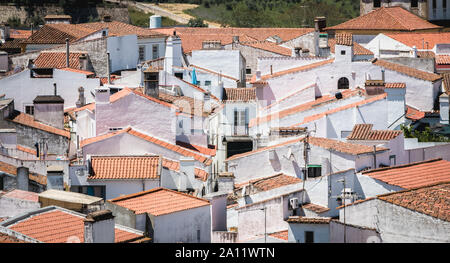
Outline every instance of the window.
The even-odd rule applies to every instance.
[[[158,45],[153,45],[152,48],[152,59],[156,59],[159,58],[158,49]]]
[[[373,7],[376,8],[381,7],[381,0],[374,0],[373,3]]]
[[[413,8],[417,8],[418,6],[418,0],[412,0],[411,3],[411,7]]]
[[[140,61],[144,61],[145,59],[145,46],[139,46],[139,59]]]
[[[442,7],[445,8],[447,7],[447,0],[443,0],[442,3]]]
[[[305,243],[314,243],[314,232],[312,231],[305,231]]]
[[[3,190],[4,187],[3,182],[3,176],[0,176],[0,190]]]
[[[338,89],[348,89],[349,87],[349,80],[345,77],[343,77],[339,79],[338,82]]]
[[[246,74],[251,74],[251,68],[247,68],[246,70]]]
[[[311,178],[320,177],[321,175],[321,165],[308,165],[308,171],[307,178]]]
[[[346,51],[345,50],[341,50],[341,55],[345,55],[346,53]]]
[[[178,79],[183,79],[183,73],[175,73],[175,75],[174,73],[175,77],[180,78]]]
[[[436,9],[437,5],[436,1],[437,2],[438,1],[434,0],[432,2],[432,8],[435,9]]]
[[[207,80],[206,82],[205,80],[205,84],[204,82],[205,86],[211,86],[211,81]]]
[[[247,108],[244,110],[239,110],[235,109],[234,112],[234,135],[248,135],[248,110]]]
[[[390,166],[392,166],[396,165],[396,156],[394,155],[390,155],[389,158],[390,162]]]
[[[197,230],[197,242],[200,243],[200,230]]]
[[[29,106],[25,106],[25,113],[30,115],[34,115],[34,106],[28,105]]]

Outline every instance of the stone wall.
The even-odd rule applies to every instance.
[[[34,8],[33,15],[39,17],[43,20],[44,17],[49,14],[67,14],[72,16],[72,23],[77,23],[88,22],[90,17],[95,18],[102,19],[103,15],[111,15],[112,19],[115,20],[127,23],[129,23],[129,18],[128,9],[124,7],[115,7],[117,8],[105,7],[79,8],[69,10],[65,10],[61,7],[56,5],[46,5],[44,6],[35,6]],[[16,17],[20,18],[21,22],[28,24],[29,22],[29,17],[25,7],[23,6],[18,7],[14,5],[10,4],[2,4],[0,7],[0,23],[6,22],[10,17]]]
[[[419,0],[418,3],[418,7],[416,8],[411,8],[411,1],[409,0],[381,0],[381,6],[384,7],[400,6],[413,13],[423,18],[424,19],[428,19],[428,12],[427,1],[425,0]],[[377,9],[373,7],[373,0],[360,0],[360,15],[364,15],[370,12],[375,9]]]

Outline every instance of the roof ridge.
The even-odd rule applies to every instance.
[[[413,29],[412,28],[412,27],[408,25],[404,25],[401,21],[397,19],[398,18],[392,15],[394,14],[392,14],[388,11],[385,10],[388,8],[383,8],[383,12],[387,14],[391,17],[392,17],[392,20],[396,22],[402,26],[408,29],[409,30]],[[406,11],[408,10],[404,9],[400,6],[396,6],[394,7],[399,7]],[[413,14],[412,12],[409,13]]]
[[[400,165],[387,167],[378,168],[365,171],[360,172],[363,174],[365,174],[381,171],[393,169],[408,167],[421,164],[433,162],[439,161],[444,159],[440,158],[433,158],[435,159],[431,159],[423,161],[414,162],[407,164]]]

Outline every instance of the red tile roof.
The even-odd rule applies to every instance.
[[[65,130],[59,129],[39,122],[35,121],[33,116],[21,112],[17,112],[19,113],[8,120],[19,124],[34,128],[45,131],[51,133],[70,138],[70,132]]]
[[[133,211],[137,214],[149,213],[154,216],[159,216],[182,211],[210,205],[208,200],[196,197],[183,193],[159,187],[154,189],[120,197],[108,201],[126,208]]]
[[[282,119],[288,116],[315,108],[316,107],[322,106],[326,103],[330,103],[334,102],[338,100],[335,96],[331,95],[324,95],[316,100],[295,106],[266,116],[260,117],[255,118],[250,120],[249,127],[257,126],[257,125],[279,119]],[[343,99],[356,96],[361,96],[362,94],[361,89],[349,89],[341,92],[343,98],[339,100]]]
[[[425,33],[421,33],[415,32],[413,33],[386,33],[385,35],[402,43],[410,47],[414,46],[418,49],[434,49],[436,44],[450,44],[450,32],[443,32]]]
[[[436,64],[441,65],[450,65],[450,55],[437,55],[436,58]]]
[[[174,161],[164,158],[162,158],[162,167],[166,168],[170,170],[179,172],[180,167],[180,163],[178,161]],[[205,181],[208,179],[209,175],[209,173],[202,169],[196,168],[194,168],[194,173],[195,177],[203,181]]]
[[[313,218],[315,217],[294,216],[290,216],[287,221],[288,223],[292,223],[311,224],[328,224],[330,223],[332,219],[328,217],[319,217]]]
[[[197,116],[206,117],[210,115],[206,112],[204,112],[204,102],[201,100],[197,100],[193,98],[186,96],[176,96],[161,92],[159,94],[159,99],[162,101],[168,102],[168,103],[172,104],[177,107],[180,112],[190,115]],[[188,104],[189,106],[186,105]]]
[[[402,89],[406,88],[406,83],[385,83],[385,88]]]
[[[409,106],[407,106],[407,112],[405,116],[406,118],[411,119],[416,121],[421,119],[425,117],[425,112],[422,112]]]
[[[270,41],[242,41],[240,40],[239,44],[259,49],[267,51],[285,56],[291,56],[293,51],[289,48],[284,47]]]
[[[206,155],[211,156],[215,156],[216,154],[216,147],[213,145],[208,145],[208,147],[205,147],[187,143],[185,142],[180,141],[176,141],[176,145],[192,150],[200,153]]]
[[[353,44],[353,38],[352,34],[342,33],[344,34],[336,34],[335,37],[336,44],[341,45],[352,46]]]
[[[242,188],[245,185],[252,185],[254,189],[256,189],[259,191],[267,191],[288,185],[295,184],[302,182],[302,180],[296,177],[291,176],[287,175],[280,173],[282,174],[277,174],[272,176],[261,178],[255,179],[247,182],[236,184],[235,183],[235,188],[238,189]]]
[[[35,59],[34,64],[37,68],[66,68],[66,52],[41,52],[37,58]],[[77,52],[70,52],[69,55],[69,68],[79,69],[80,67],[80,63],[79,58],[85,53]]]
[[[370,170],[362,172],[362,174],[389,184],[398,186],[406,189],[428,185],[433,183],[437,183],[445,181],[450,181],[450,162],[439,158],[425,161],[412,163],[408,164]]]
[[[32,31],[30,30],[24,30],[14,29],[10,29],[10,38],[17,39],[26,39],[30,36],[31,36]]]
[[[160,177],[160,173],[161,165],[160,167],[161,157],[159,156],[91,156],[92,175],[88,176],[88,180],[123,180],[146,179],[156,179]]]
[[[450,220],[450,182],[445,182],[443,183],[435,184],[407,190],[386,194],[378,196],[378,199],[424,214],[449,222]]]
[[[440,75],[420,70],[410,67],[394,63],[379,59],[373,59],[372,63],[375,65],[385,68],[389,70],[395,71],[415,78],[424,80],[434,82],[442,78]]]
[[[254,101],[257,99],[256,96],[256,88],[224,88],[224,98],[223,100],[228,102],[243,101],[243,102]]]
[[[57,209],[40,213],[22,220],[17,223],[8,226],[8,228],[45,243],[49,243],[84,242],[84,221],[85,217],[80,215]],[[119,229],[116,226],[115,231],[115,242],[117,243],[141,237],[140,235]]]
[[[306,204],[302,205],[302,208],[313,211],[314,212],[318,214],[320,214],[326,212],[330,210],[330,208],[315,204],[311,203]]]
[[[283,230],[285,231],[281,231],[273,233],[267,234],[271,237],[287,241],[288,239],[288,230]]]
[[[353,128],[352,133],[345,139],[350,140],[391,140],[395,138],[399,135],[402,134],[402,130],[372,130],[373,126],[373,124],[356,124]]]
[[[17,176],[17,167],[13,165],[3,162],[0,161],[0,174],[1,172],[6,173],[15,176]],[[44,186],[47,185],[47,176],[34,173],[29,173],[29,180],[33,181]]]
[[[302,66],[281,71],[266,75],[261,76],[261,80],[257,80],[255,75],[253,75],[253,76],[250,83],[253,84],[257,83],[261,81],[265,81],[272,78],[283,76],[289,74],[306,71],[320,67],[334,62],[334,58],[330,59],[317,62]]]
[[[373,55],[373,52],[365,48],[356,42],[353,42],[353,54],[356,55]],[[328,40],[328,46],[330,47],[330,51],[331,53],[335,53],[336,38],[331,38],[329,39]]]
[[[433,24],[423,19],[400,7],[396,6],[397,7],[382,7],[374,10],[366,14],[347,21],[335,26],[325,28],[325,30],[378,30],[410,31],[432,29],[440,29],[441,27]]]
[[[351,143],[344,142],[337,140],[325,138],[313,137],[309,137],[309,143],[316,146],[326,149],[332,150],[352,155],[357,155],[362,154],[373,153],[374,149],[370,146],[362,145]],[[376,147],[376,152],[385,151],[389,149],[382,147]]]
[[[193,151],[189,149],[176,145],[174,145],[137,131],[129,127],[120,131],[114,132],[109,133],[95,137],[89,138],[84,140],[80,142],[80,147],[84,147],[87,145],[107,139],[120,134],[127,133],[147,141],[153,143],[170,150],[178,153],[184,156],[192,157],[198,161],[206,165],[210,165],[213,161],[211,159]]]

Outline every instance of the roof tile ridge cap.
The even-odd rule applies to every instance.
[[[201,201],[208,202],[206,203],[210,204],[210,201],[206,199],[198,197],[181,192],[166,188],[161,187],[162,189],[163,190],[175,193],[176,194],[182,195],[193,198],[197,199]]]
[[[423,161],[413,162],[408,164],[398,165],[396,166],[384,167],[360,172],[363,174],[366,174],[374,172],[382,171],[387,170],[399,168],[403,168],[412,166],[422,164],[428,163],[435,162],[443,160],[442,158],[433,158],[435,159],[431,159]]]
[[[384,193],[384,194],[377,195],[376,198],[381,200],[386,201],[384,198],[390,195],[394,195],[396,194],[414,191],[424,188],[427,188],[436,186],[444,184],[449,184],[450,182],[450,180],[444,180],[446,181],[442,181],[429,184],[421,186],[418,186],[401,190],[393,192]]]
[[[392,19],[394,21],[399,24],[403,27],[411,31],[413,28],[411,26],[403,24],[400,20],[397,19],[396,16],[395,16],[388,11],[386,11],[388,8],[383,7],[384,12],[389,15]],[[411,14],[413,14],[410,12],[405,9],[404,9],[400,6],[393,6],[390,8],[394,8],[397,9],[397,7],[402,9],[402,10],[406,11]]]

